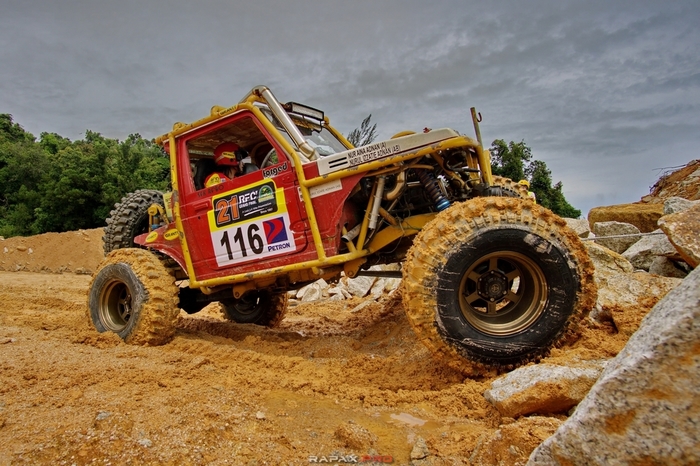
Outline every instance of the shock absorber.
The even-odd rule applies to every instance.
[[[442,211],[451,205],[448,199],[445,198],[439,186],[436,178],[432,171],[426,170],[416,170],[421,183],[424,187],[435,204],[435,206],[438,211]]]

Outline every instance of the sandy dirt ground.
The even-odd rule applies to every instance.
[[[173,342],[161,347],[128,346],[113,334],[97,334],[86,317],[86,294],[90,276],[101,256],[100,230],[0,241],[4,272],[0,272],[0,464],[159,464],[308,465],[311,457],[366,460],[376,456],[375,464],[483,464],[524,465],[531,451],[567,417],[562,413],[513,419],[501,417],[482,396],[493,378],[468,379],[432,358],[410,329],[398,296],[392,296],[352,313],[359,300],[317,302],[293,306],[279,328],[273,329],[224,322],[214,304],[194,316],[181,313]],[[554,350],[548,362],[557,363],[614,357],[630,335],[611,326],[586,323],[581,338],[572,345]],[[641,308],[623,310],[635,326],[657,299]]]

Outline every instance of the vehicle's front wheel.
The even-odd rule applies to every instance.
[[[145,249],[127,248],[111,252],[100,265],[90,284],[88,295],[88,310],[90,319],[98,332],[114,332],[128,343],[144,345],[161,345],[171,340],[175,330],[175,321],[179,312],[177,290],[173,277],[156,255]]]
[[[276,327],[283,319],[287,309],[288,297],[286,293],[273,293],[266,290],[253,290],[247,292],[239,299],[233,299],[221,301],[222,307],[222,315],[228,320],[238,323],[250,323],[270,327]]]
[[[474,199],[454,206],[439,215],[417,235],[404,267],[404,303],[409,320],[421,339],[435,354],[466,374],[477,375],[490,368],[510,368],[542,357],[568,333],[595,304],[596,288],[593,279],[593,267],[582,243],[564,220],[536,204],[516,198],[487,197]]]

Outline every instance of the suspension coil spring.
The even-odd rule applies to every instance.
[[[435,204],[435,206],[438,211],[442,211],[451,205],[448,199],[446,199],[441,190],[434,174],[428,170],[416,170],[421,183],[424,187]]]

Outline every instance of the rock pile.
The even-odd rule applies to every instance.
[[[290,306],[301,302],[305,303],[322,300],[340,300],[370,297],[372,300],[367,300],[360,304],[356,310],[392,293],[399,287],[401,282],[401,278],[385,278],[370,276],[360,276],[353,279],[343,276],[336,284],[329,284],[324,279],[320,279],[300,289],[289,292]],[[400,272],[400,267],[397,263],[388,265],[372,266],[369,270],[373,272]]]
[[[594,223],[592,234],[583,230],[579,235],[587,239],[595,237],[595,242],[623,256],[637,270],[642,270],[653,274],[670,277],[683,278],[700,263],[700,258],[691,251],[698,248],[700,225],[700,201],[690,201],[676,197],[671,197],[662,204],[662,214],[657,221],[659,228],[645,234],[634,224],[614,220]]]

